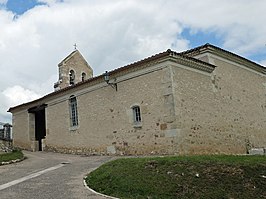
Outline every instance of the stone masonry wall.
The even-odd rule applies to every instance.
[[[66,91],[40,104],[47,103],[46,114],[46,138],[43,142],[44,150],[68,153],[93,154],[143,155],[160,154],[215,154],[219,153],[232,154],[244,154],[252,148],[266,148],[266,138],[265,134],[266,124],[266,77],[260,74],[246,69],[241,66],[214,56],[207,59],[218,67],[210,74],[175,63],[171,61],[154,64],[126,75],[118,76],[117,81],[117,91],[104,82],[89,87],[85,84]],[[25,110],[13,114],[13,130],[14,146],[27,149],[32,149],[34,140],[34,116]],[[70,127],[69,99],[70,95],[75,95],[77,99],[79,125],[76,129]],[[142,119],[141,126],[135,126],[133,122],[133,113],[132,107],[136,105],[140,106]]]
[[[13,145],[14,147],[18,147],[24,149],[31,150],[31,142],[29,136],[29,119],[28,121],[29,116],[27,110],[23,111],[13,114],[12,118],[13,134]]]
[[[46,146],[47,150],[75,153],[100,154],[172,154],[176,153],[175,141],[171,136],[177,132],[170,132],[175,118],[172,109],[173,105],[173,97],[171,93],[171,79],[169,79],[170,72],[168,67],[164,67],[144,75],[134,74],[138,76],[118,83],[118,91],[105,84],[103,88],[100,88],[82,95],[77,92],[71,94],[76,94],[78,103],[79,127],[74,130],[70,130],[69,117],[69,108],[68,101],[64,101],[47,107],[47,129]],[[141,110],[142,120],[142,127],[135,127],[133,123],[133,117],[132,106],[139,105]],[[141,73],[140,71],[135,73]]]
[[[176,110],[178,128],[180,128],[180,143],[179,150],[180,154],[204,154],[215,153],[238,154],[242,154],[247,152],[250,147],[266,147],[265,128],[266,130],[265,113],[265,77],[258,74],[214,58],[213,63],[218,66],[210,76],[197,73],[190,71],[184,71],[174,66],[174,79],[175,96],[177,111]]]
[[[84,79],[88,79],[92,77],[93,75],[93,71],[78,51],[77,51],[71,58],[65,61],[64,61],[62,65],[59,65],[59,75],[62,81],[59,85],[60,88],[64,88],[70,86],[69,75],[70,70],[74,70],[75,74],[75,81],[74,79],[75,84],[82,81],[82,75],[83,71],[86,75],[86,78]]]
[[[216,74],[217,84],[219,91],[215,93],[221,100],[220,104],[226,115],[226,121],[228,125],[230,125],[232,131],[234,132],[235,136],[239,137],[239,141],[243,150],[247,150],[250,148],[258,148],[262,147],[266,148],[266,138],[265,134],[266,124],[266,102],[265,98],[266,90],[266,76],[248,70],[238,65],[233,65],[222,60],[214,59],[214,63],[218,66],[215,72]]]
[[[1,140],[0,138],[0,153],[3,152],[8,152],[12,151],[13,147],[12,145],[12,141],[10,140]]]

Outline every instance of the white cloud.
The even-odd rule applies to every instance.
[[[37,0],[37,2],[42,3],[44,3],[51,6],[52,5],[58,3],[63,2],[63,0]]]
[[[59,0],[37,0],[37,2],[42,3],[53,4],[61,1]]]
[[[194,2],[190,5],[186,4],[188,1],[182,0],[177,3],[181,11],[177,19],[184,25],[190,27],[197,31],[211,31],[218,35],[222,35],[224,40],[224,47],[230,50],[233,50],[240,54],[247,55],[254,53],[264,45],[266,40],[265,36],[266,30],[264,23],[266,16],[261,14],[265,11],[266,1],[260,0],[256,1],[240,0],[233,1],[227,0],[222,1],[214,0],[207,0]]]
[[[7,0],[0,0],[0,4],[4,4],[4,6],[7,2]]]
[[[9,87],[2,92],[2,93],[8,100],[9,105],[12,106],[19,105],[17,104],[23,103],[36,99],[40,97],[41,96],[35,93],[35,92],[28,89],[26,89],[18,85],[16,85],[12,87]]]
[[[260,64],[265,67],[266,67],[266,60],[263,60],[258,63]]]
[[[10,122],[10,119],[6,113],[10,106],[11,107],[18,105],[22,103],[26,103],[26,102],[34,100],[42,96],[38,94],[31,90],[27,89],[24,88],[18,85],[14,85],[16,86],[6,88],[3,92],[0,93],[1,102],[0,111],[0,121]]]
[[[0,55],[1,59],[0,66],[1,75],[0,82],[0,94],[8,89],[13,88],[17,85],[21,88],[28,88],[24,93],[31,95],[33,91],[38,96],[53,91],[53,83],[57,81],[57,64],[73,50],[73,44],[77,42],[78,48],[93,68],[96,75],[108,70],[116,68],[170,48],[178,51],[187,49],[191,45],[189,41],[181,35],[184,28],[189,28],[195,32],[201,31],[206,32],[210,31],[224,40],[222,47],[244,55],[257,52],[264,48],[266,31],[265,21],[266,16],[262,14],[266,5],[266,1],[260,0],[255,1],[243,0],[228,1],[204,0],[192,2],[187,0],[158,0],[154,1],[148,0],[139,1],[131,0],[67,0],[63,2],[58,0],[38,0],[49,5],[36,6],[16,19],[13,13],[0,8]],[[15,102],[22,103],[22,99]],[[1,4],[7,1],[0,0]],[[1,105],[4,99],[0,98]]]

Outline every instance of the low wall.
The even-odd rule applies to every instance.
[[[13,147],[12,140],[10,140],[0,139],[0,152],[8,152],[12,151]]]

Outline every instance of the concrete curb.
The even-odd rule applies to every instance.
[[[5,165],[11,164],[15,163],[20,162],[26,159],[26,157],[22,157],[24,158],[8,161],[9,162],[0,162],[0,166]]]
[[[90,191],[97,195],[111,199],[120,199],[115,197],[110,196],[97,192],[89,187],[86,182],[84,178],[83,180],[83,183],[86,188]]]

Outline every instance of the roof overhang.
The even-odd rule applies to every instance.
[[[147,67],[153,66],[153,65],[167,61],[170,61],[181,64],[194,69],[210,73],[215,69],[215,66],[211,64],[202,61],[186,55],[172,51],[172,50],[168,49],[167,51],[160,53],[139,61],[133,63],[125,66],[121,67],[109,72],[110,78],[116,78]],[[83,86],[89,87],[104,82],[104,75],[100,75],[95,77],[94,77],[87,80],[65,88],[59,90],[48,94],[43,97],[33,101],[26,103],[13,107],[12,107],[7,111],[12,113],[23,110],[28,109],[28,112],[35,112],[47,106],[46,104],[48,100],[64,95],[69,92],[76,90],[74,89],[85,87]]]

